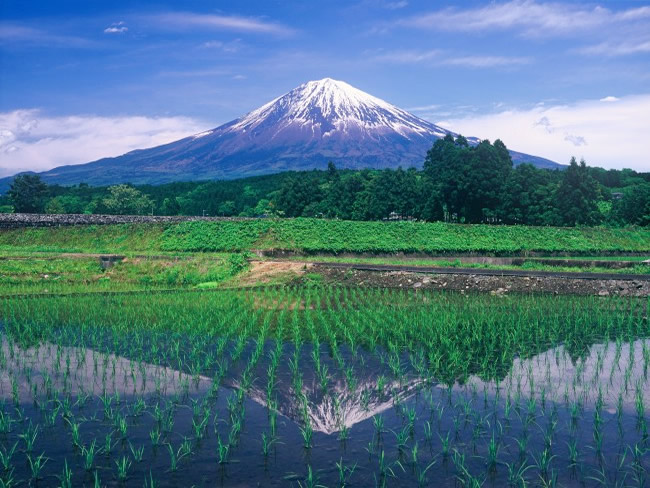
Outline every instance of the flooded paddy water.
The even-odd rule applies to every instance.
[[[0,356],[0,479],[4,486],[599,486],[646,486],[650,461],[648,430],[650,347],[647,299],[579,297],[462,295],[446,293],[330,288],[298,288],[149,296],[50,298],[7,300],[0,305],[2,320]]]

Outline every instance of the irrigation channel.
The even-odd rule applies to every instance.
[[[25,298],[0,300],[0,486],[477,486],[646,486],[650,467],[648,426],[650,347],[649,300],[644,298],[536,296],[500,297],[439,292],[317,287],[294,287],[178,294]]]

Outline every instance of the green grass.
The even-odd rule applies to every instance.
[[[485,253],[499,255],[520,255],[532,252],[551,253],[566,253],[591,256],[603,253],[650,252],[650,228],[568,228],[474,225],[402,222],[356,222],[299,218],[274,220],[270,219],[230,222],[188,222],[177,224],[139,224],[58,228],[0,230],[0,252],[63,252],[155,254],[171,252],[228,252],[255,249],[278,249],[309,253],[367,252],[372,253]]]
[[[3,254],[17,250],[21,252],[66,253],[159,253],[160,249],[158,245],[163,229],[161,225],[139,224],[122,224],[120,225],[64,227],[48,228],[29,228],[6,230],[0,231],[0,250]]]
[[[212,287],[218,286],[245,269],[246,264],[242,256],[221,253],[207,255],[187,256],[182,259],[162,259],[128,258],[105,270],[101,268],[98,258],[70,258],[60,257],[50,258],[10,259],[0,260],[0,296],[7,295],[41,293],[82,293],[93,292],[188,288],[201,286],[205,288],[207,282]]]

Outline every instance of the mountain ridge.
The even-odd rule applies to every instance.
[[[364,92],[342,81],[326,78],[305,83],[238,118],[220,126],[170,143],[146,149],[138,149],[116,157],[104,158],[84,164],[60,166],[40,174],[46,182],[64,184],[86,183],[100,185],[120,183],[151,184],[179,181],[213,179],[232,179],[292,170],[324,169],[330,160],[339,167],[349,169],[411,167],[421,167],[427,151],[438,138],[457,134],[420,118],[385,101]],[[558,168],[563,166],[547,159],[511,151],[514,164],[527,161],[539,167]],[[470,144],[477,144],[481,139],[468,137]]]

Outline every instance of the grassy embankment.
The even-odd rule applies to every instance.
[[[46,258],[40,257],[0,260],[0,296],[41,293],[56,294],[119,291],[158,290],[164,289],[209,288],[226,282],[248,266],[241,254],[218,253],[207,256],[196,255],[183,259],[157,259],[129,258],[107,269],[102,268],[98,259],[89,257],[80,257],[72,259],[65,257]]]
[[[277,249],[308,253],[425,253],[438,254],[471,253],[495,255],[525,255],[529,253],[568,253],[574,255],[594,256],[605,254],[650,252],[650,228],[567,228],[475,225],[399,222],[394,223],[335,221],[311,219],[296,219],[274,220],[268,219],[233,222],[192,222],[165,225],[151,224],[21,229],[0,231],[0,253],[29,252],[63,252],[149,254],[200,252],[235,252],[256,249]]]
[[[452,256],[460,252],[493,255],[526,255],[530,253],[569,253],[575,256],[594,256],[621,253],[650,253],[650,230],[639,228],[626,229],[525,227],[397,222],[393,223],[332,221],[309,219],[288,219],[227,222],[196,222],[164,225],[147,224],[18,229],[0,231],[0,255],[10,259],[0,262],[0,294],[47,292],[45,293],[176,288],[216,286],[230,280],[246,267],[241,252],[255,249],[284,250],[307,254],[366,253],[373,254],[424,253]],[[82,255],[73,259],[56,256],[67,253],[112,253],[126,255],[128,260],[104,271],[96,258]],[[366,257],[317,257],[322,260],[392,264],[404,264],[401,257]],[[462,264],[453,260],[434,263],[426,259],[410,259],[407,264],[506,268],[500,265]],[[549,269],[567,271],[586,271],[574,267],[552,267],[526,262],[526,269]],[[620,272],[647,272],[644,264]],[[168,256],[168,259],[145,259],[147,255]],[[613,271],[608,269],[590,268],[587,271]],[[30,260],[15,259],[22,256]]]

